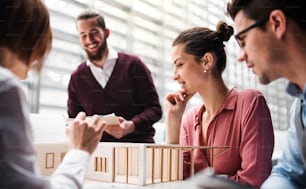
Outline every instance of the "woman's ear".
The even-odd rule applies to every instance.
[[[206,53],[205,53],[201,59],[201,61],[205,69],[207,69],[211,68],[214,62],[214,57],[212,53],[208,52]]]

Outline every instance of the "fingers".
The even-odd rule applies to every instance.
[[[116,131],[123,129],[119,126],[121,125],[107,125],[105,130],[109,133],[118,132]]]
[[[192,94],[187,93],[184,91],[179,91],[181,92],[171,93],[166,96],[166,100],[172,104],[172,105],[181,104],[185,103],[186,104],[195,93],[190,93]]]
[[[95,115],[90,119],[89,124],[91,126],[98,125],[100,120],[99,121],[99,117],[96,115]]]
[[[181,92],[179,92],[178,95],[179,100],[183,102],[185,101],[187,96],[188,96],[187,93]]]
[[[165,101],[167,101],[173,105],[177,104],[176,97],[175,98],[176,94],[170,94],[168,95],[167,95],[165,99],[167,100]]]
[[[122,117],[120,115],[119,117],[118,115],[118,119],[120,123],[124,121],[126,120]]]
[[[135,131],[135,126],[133,121],[129,120],[129,121],[122,118],[124,121],[121,122],[120,125],[107,125],[106,129],[105,130],[107,133],[118,139],[119,139]]]
[[[82,124],[82,120],[83,122],[86,118],[86,114],[83,112],[79,112],[75,118],[74,118],[72,122],[68,124],[67,129],[71,128],[71,127],[76,125],[80,125]]]
[[[183,94],[181,93],[171,93],[173,94],[169,94],[166,98],[166,100],[172,104],[173,105],[179,104],[184,102],[185,100],[185,98]]]
[[[79,112],[76,117],[75,119],[85,120],[86,118],[86,114],[83,112]]]
[[[91,154],[92,154],[99,142],[102,136],[104,130],[106,126],[106,122],[102,120],[96,115],[89,119],[86,118],[86,114],[84,112],[80,112],[69,127],[67,127],[66,132],[68,134],[70,142],[70,147],[80,149],[86,151]]]
[[[98,130],[103,130],[101,131],[105,130],[107,124],[106,123],[106,122],[101,119],[96,115],[94,115],[90,121],[89,125],[92,127],[94,127],[99,133],[100,131]]]
[[[125,134],[126,132],[126,128],[121,127],[121,125],[107,125],[106,129],[105,130],[107,133],[118,139],[122,138]]]
[[[71,128],[72,130],[71,126],[66,126],[68,127],[64,127],[66,128],[65,131],[66,136],[69,137],[71,133]]]

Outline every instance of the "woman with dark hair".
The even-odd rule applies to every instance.
[[[52,37],[49,20],[49,14],[47,9],[41,0],[1,0],[0,5],[0,102],[1,107],[0,114],[0,188],[5,189],[17,189],[15,188],[36,189],[60,188],[71,189],[82,188],[90,157],[99,142],[106,123],[99,120],[97,116],[90,120],[86,120],[86,115],[82,112],[78,114],[77,118],[67,127],[67,134],[69,141],[69,151],[58,168],[49,180],[41,176],[38,172],[35,149],[32,143],[32,135],[29,117],[29,107],[26,101],[26,97],[19,79],[25,79],[29,70],[34,67],[39,71],[42,65],[43,59],[50,49]]]
[[[254,187],[259,187],[270,173],[272,166],[271,158],[274,146],[274,136],[272,123],[270,113],[262,93],[254,89],[249,89],[239,90],[235,88],[229,89],[225,84],[222,78],[222,73],[226,66],[226,56],[223,42],[228,41],[233,32],[233,28],[225,23],[221,21],[217,26],[216,31],[201,27],[196,27],[188,29],[180,33],[173,43],[173,50],[172,57],[174,68],[174,78],[181,86],[181,91],[179,92],[168,94],[165,99],[167,133],[166,142],[170,144],[179,144],[185,146],[229,146],[227,150],[223,149],[207,150],[194,150],[192,155],[189,150],[183,153],[184,165],[183,169],[184,179],[192,175],[190,167],[192,161],[194,161],[194,172],[197,172],[207,167],[213,167],[217,174],[227,175],[230,180],[250,185]],[[191,108],[184,114],[187,103],[195,93],[199,94],[202,100],[202,104]]]

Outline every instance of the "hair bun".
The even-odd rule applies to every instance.
[[[219,22],[216,27],[216,32],[218,33],[218,37],[223,41],[228,41],[232,35],[233,35],[234,31],[233,27],[222,21],[219,21]]]

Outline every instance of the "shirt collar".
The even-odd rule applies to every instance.
[[[228,91],[227,96],[226,94],[224,102],[221,106],[216,114],[216,115],[220,113],[221,112],[226,109],[227,110],[234,110],[236,107],[236,103],[238,96],[238,92],[236,88],[235,87]],[[195,120],[194,121],[195,125],[194,126],[195,128],[201,124],[202,119],[202,115],[205,110],[205,108],[203,104],[199,109],[195,116]]]
[[[295,97],[301,98],[300,99],[305,101],[306,99],[306,84],[305,82],[304,89],[302,92],[299,88],[295,83],[289,82],[288,86],[287,84],[287,90],[286,88],[287,93]]]
[[[118,58],[118,53],[115,49],[110,46],[108,46],[109,51],[108,53],[104,67],[104,68],[108,66],[110,64],[108,63],[115,62],[114,60]],[[92,66],[97,67],[88,59],[87,58],[86,65],[88,66]]]

